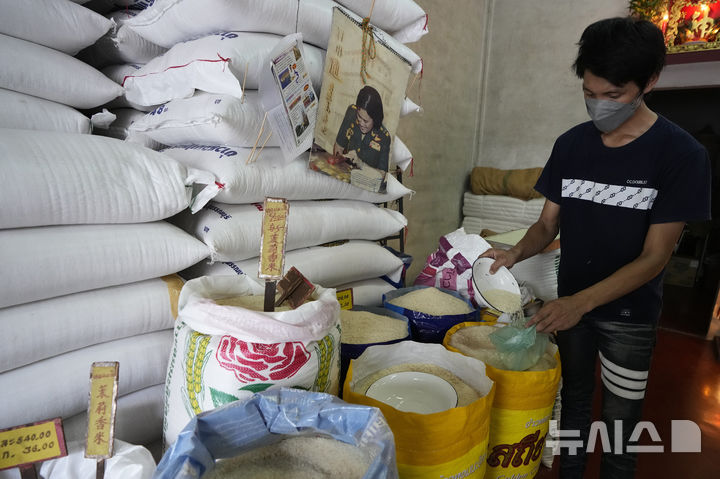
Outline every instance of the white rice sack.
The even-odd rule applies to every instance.
[[[118,108],[110,112],[116,116],[115,120],[106,128],[101,128],[95,125],[93,132],[95,134],[119,139],[138,144],[156,151],[159,151],[167,146],[156,141],[142,133],[132,131],[130,127],[136,122],[143,119],[146,114],[145,112],[131,108]]]
[[[111,65],[103,68],[101,72],[119,85],[123,83],[125,78],[130,75],[134,75],[142,66],[141,64],[129,63],[127,64]],[[147,106],[128,101],[123,89],[123,94],[112,100],[105,105],[108,109],[129,108],[146,112],[152,111],[157,106],[154,105]]]
[[[338,180],[308,168],[308,154],[304,154],[287,164],[280,148],[264,148],[257,161],[247,165],[246,161],[252,149],[227,146],[201,145],[180,145],[163,150],[164,154],[176,159],[188,167],[202,169],[212,172],[218,182],[224,185],[215,198],[216,201],[231,204],[244,204],[264,201],[265,196],[285,198],[289,200],[328,199],[352,199],[375,203],[389,202],[413,193],[392,175],[388,175],[386,193],[375,193]]]
[[[68,54],[74,55],[82,49],[92,44],[112,27],[113,22],[89,9],[67,0],[0,0],[0,33],[48,47]]]
[[[404,172],[411,164],[413,160],[412,154],[404,143],[399,137],[395,136],[392,142],[392,146],[390,156],[390,163],[399,167]]]
[[[339,305],[334,290],[317,286],[311,300],[293,310],[266,312],[225,304],[221,300],[241,296],[264,296],[264,288],[245,275],[204,277],[188,281],[181,292],[179,303],[179,313],[174,342],[167,371],[164,427],[163,432],[165,446],[171,445],[187,422],[198,414],[235,400],[249,398],[253,393],[272,387],[300,387],[307,390],[337,394],[339,389],[340,352]]]
[[[383,295],[397,288],[382,278],[372,278],[364,280],[355,281],[336,286],[336,290],[339,292],[344,290],[351,289],[352,293],[353,305],[361,306],[378,307],[382,306],[382,299]]]
[[[63,224],[130,223],[153,221],[169,217],[190,206],[193,183],[210,184],[192,207],[200,209],[202,198],[218,190],[211,173],[187,168],[172,158],[139,145],[103,136],[26,130],[0,129],[0,155],[3,159],[3,167],[0,171],[0,203],[5,206],[0,213],[0,228],[11,228]]]
[[[294,266],[307,278],[314,283],[329,287],[334,287],[346,283],[385,276],[395,284],[399,283],[404,267],[402,260],[383,247],[374,242],[358,240],[352,240],[338,246],[318,246],[287,251],[285,259],[285,272]],[[259,258],[250,259],[236,262],[199,263],[180,274],[187,279],[207,275],[247,274],[251,279],[261,282],[257,277]]]
[[[147,387],[133,392],[118,396],[115,429],[115,438],[134,444],[153,444],[162,440],[163,409],[165,384],[163,379],[160,384]],[[85,438],[87,433],[87,410],[63,419],[63,427],[66,440],[81,440]]]
[[[305,42],[325,48],[327,47],[332,19],[332,7],[338,4],[329,0],[274,0],[270,2],[263,0],[156,0],[153,5],[129,22],[130,27],[152,42],[169,48],[175,44],[204,36],[220,31],[235,31],[271,33],[283,36],[298,32],[302,33]]]
[[[124,9],[112,12],[106,16],[114,22],[113,27],[96,42],[78,54],[78,58],[98,69],[108,65],[131,63],[139,63],[143,64],[166,52],[167,48],[155,44],[140,36],[125,23],[139,13],[138,10]]]
[[[510,271],[520,284],[531,288],[536,297],[548,302],[557,298],[557,275],[560,259],[560,249],[558,249],[539,254],[515,264]]]
[[[0,309],[0,324],[7,342],[0,350],[0,372],[2,372],[71,351],[96,344],[155,331],[172,328],[177,311],[177,299],[184,282],[176,275],[77,293]]]
[[[65,105],[26,94],[0,88],[0,104],[4,110],[0,118],[0,128],[6,128],[27,129],[89,134],[91,130],[91,124],[90,119],[75,109]]]
[[[93,108],[103,104],[122,94],[123,88],[92,67],[64,53],[23,40],[0,34],[0,64],[5,65],[0,71],[0,87],[53,101],[81,109]]]
[[[104,477],[108,479],[151,479],[156,467],[155,461],[150,451],[145,447],[122,441],[116,438],[113,443],[113,456],[105,460]],[[85,457],[85,438],[67,442],[67,456],[43,462],[37,467],[39,476],[45,479],[56,479],[96,477],[97,461],[89,460]]]
[[[253,147],[256,143],[258,133],[263,122],[264,112],[257,90],[246,90],[243,99],[228,95],[216,94],[198,91],[189,99],[175,99],[155,109],[133,123],[130,131],[148,136],[157,142],[167,145],[203,144],[208,145],[231,145],[243,147]],[[278,147],[279,143],[276,134],[266,143],[266,147]]]
[[[423,108],[417,104],[407,97],[405,97],[404,101],[402,106],[400,115],[401,117],[406,116],[412,113],[419,113],[423,111]]]
[[[206,245],[180,229],[164,221],[148,223],[108,225],[81,225],[23,228],[0,230],[0,262],[3,266],[3,280],[0,289],[0,308],[93,289],[151,279],[178,272],[209,256],[209,251]]]
[[[289,201],[290,210],[285,247],[291,250],[347,239],[378,240],[396,233],[407,225],[407,219],[400,213],[394,210],[379,207],[371,203],[353,200],[334,200],[330,201]],[[172,222],[192,234],[210,247],[212,261],[237,261],[257,256],[261,248],[262,223],[263,219],[262,204],[235,205],[211,202],[196,214],[182,214]]]
[[[95,345],[60,355],[0,374],[0,403],[4,404],[0,412],[0,429],[48,418],[72,416],[87,410],[90,366],[96,361],[116,361],[120,363],[118,394],[122,395],[161,383],[166,371],[173,338],[173,331],[169,329]]]
[[[124,84],[127,100],[144,105],[158,105],[177,98],[190,98],[196,90],[242,97],[242,84],[248,89],[257,89],[261,70],[269,68],[269,53],[283,37],[274,34],[239,32],[223,32],[206,36],[198,39],[176,44],[164,54],[146,63],[135,75],[126,77]],[[305,44],[303,48],[305,66],[316,91],[318,91],[322,80],[325,53],[322,49]]]
[[[372,11],[371,23],[383,30],[392,34],[400,43],[411,43],[417,41],[428,32],[427,26],[428,20],[425,12],[414,0],[402,0],[374,2],[370,0],[339,0],[337,2],[364,18]]]

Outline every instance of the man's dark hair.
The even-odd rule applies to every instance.
[[[373,128],[379,128],[382,124],[384,117],[382,101],[379,92],[371,86],[365,86],[359,91],[355,105],[359,108],[366,110],[369,115],[373,120]]]
[[[578,44],[579,50],[573,68],[578,78],[583,78],[586,69],[597,76],[605,79],[618,87],[632,81],[643,90],[654,75],[659,75],[665,64],[666,48],[662,31],[650,21],[629,17],[618,17],[603,20],[593,23],[585,29]]]

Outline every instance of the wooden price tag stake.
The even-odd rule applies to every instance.
[[[105,460],[113,456],[114,431],[118,388],[119,362],[94,362],[91,367],[90,378],[90,387],[88,413],[88,427],[85,452],[85,457],[97,460],[96,478],[101,479],[104,475]]]
[[[264,202],[262,226],[261,247],[258,277],[266,280],[264,311],[274,311],[276,281],[282,279],[283,276],[289,207],[287,200],[282,198],[273,198],[267,197]]]
[[[50,420],[12,427],[0,430],[0,470],[15,468],[20,469],[22,479],[36,479],[35,463],[66,456],[67,452],[61,418],[55,418]]]

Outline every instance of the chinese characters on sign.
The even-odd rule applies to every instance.
[[[88,428],[85,452],[85,458],[103,459],[112,457],[113,451],[113,439],[118,383],[118,376],[119,362],[97,362],[92,365],[90,377],[90,395],[88,411]]]
[[[263,279],[270,280],[280,280],[283,276],[285,244],[286,243],[287,223],[289,208],[287,200],[279,198],[266,198],[263,210],[263,214],[261,244],[261,251],[258,276]]]

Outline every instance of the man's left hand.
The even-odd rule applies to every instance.
[[[547,303],[528,321],[526,327],[536,325],[536,331],[541,332],[550,333],[556,331],[569,329],[578,323],[584,313],[578,300],[571,297],[562,297]]]

